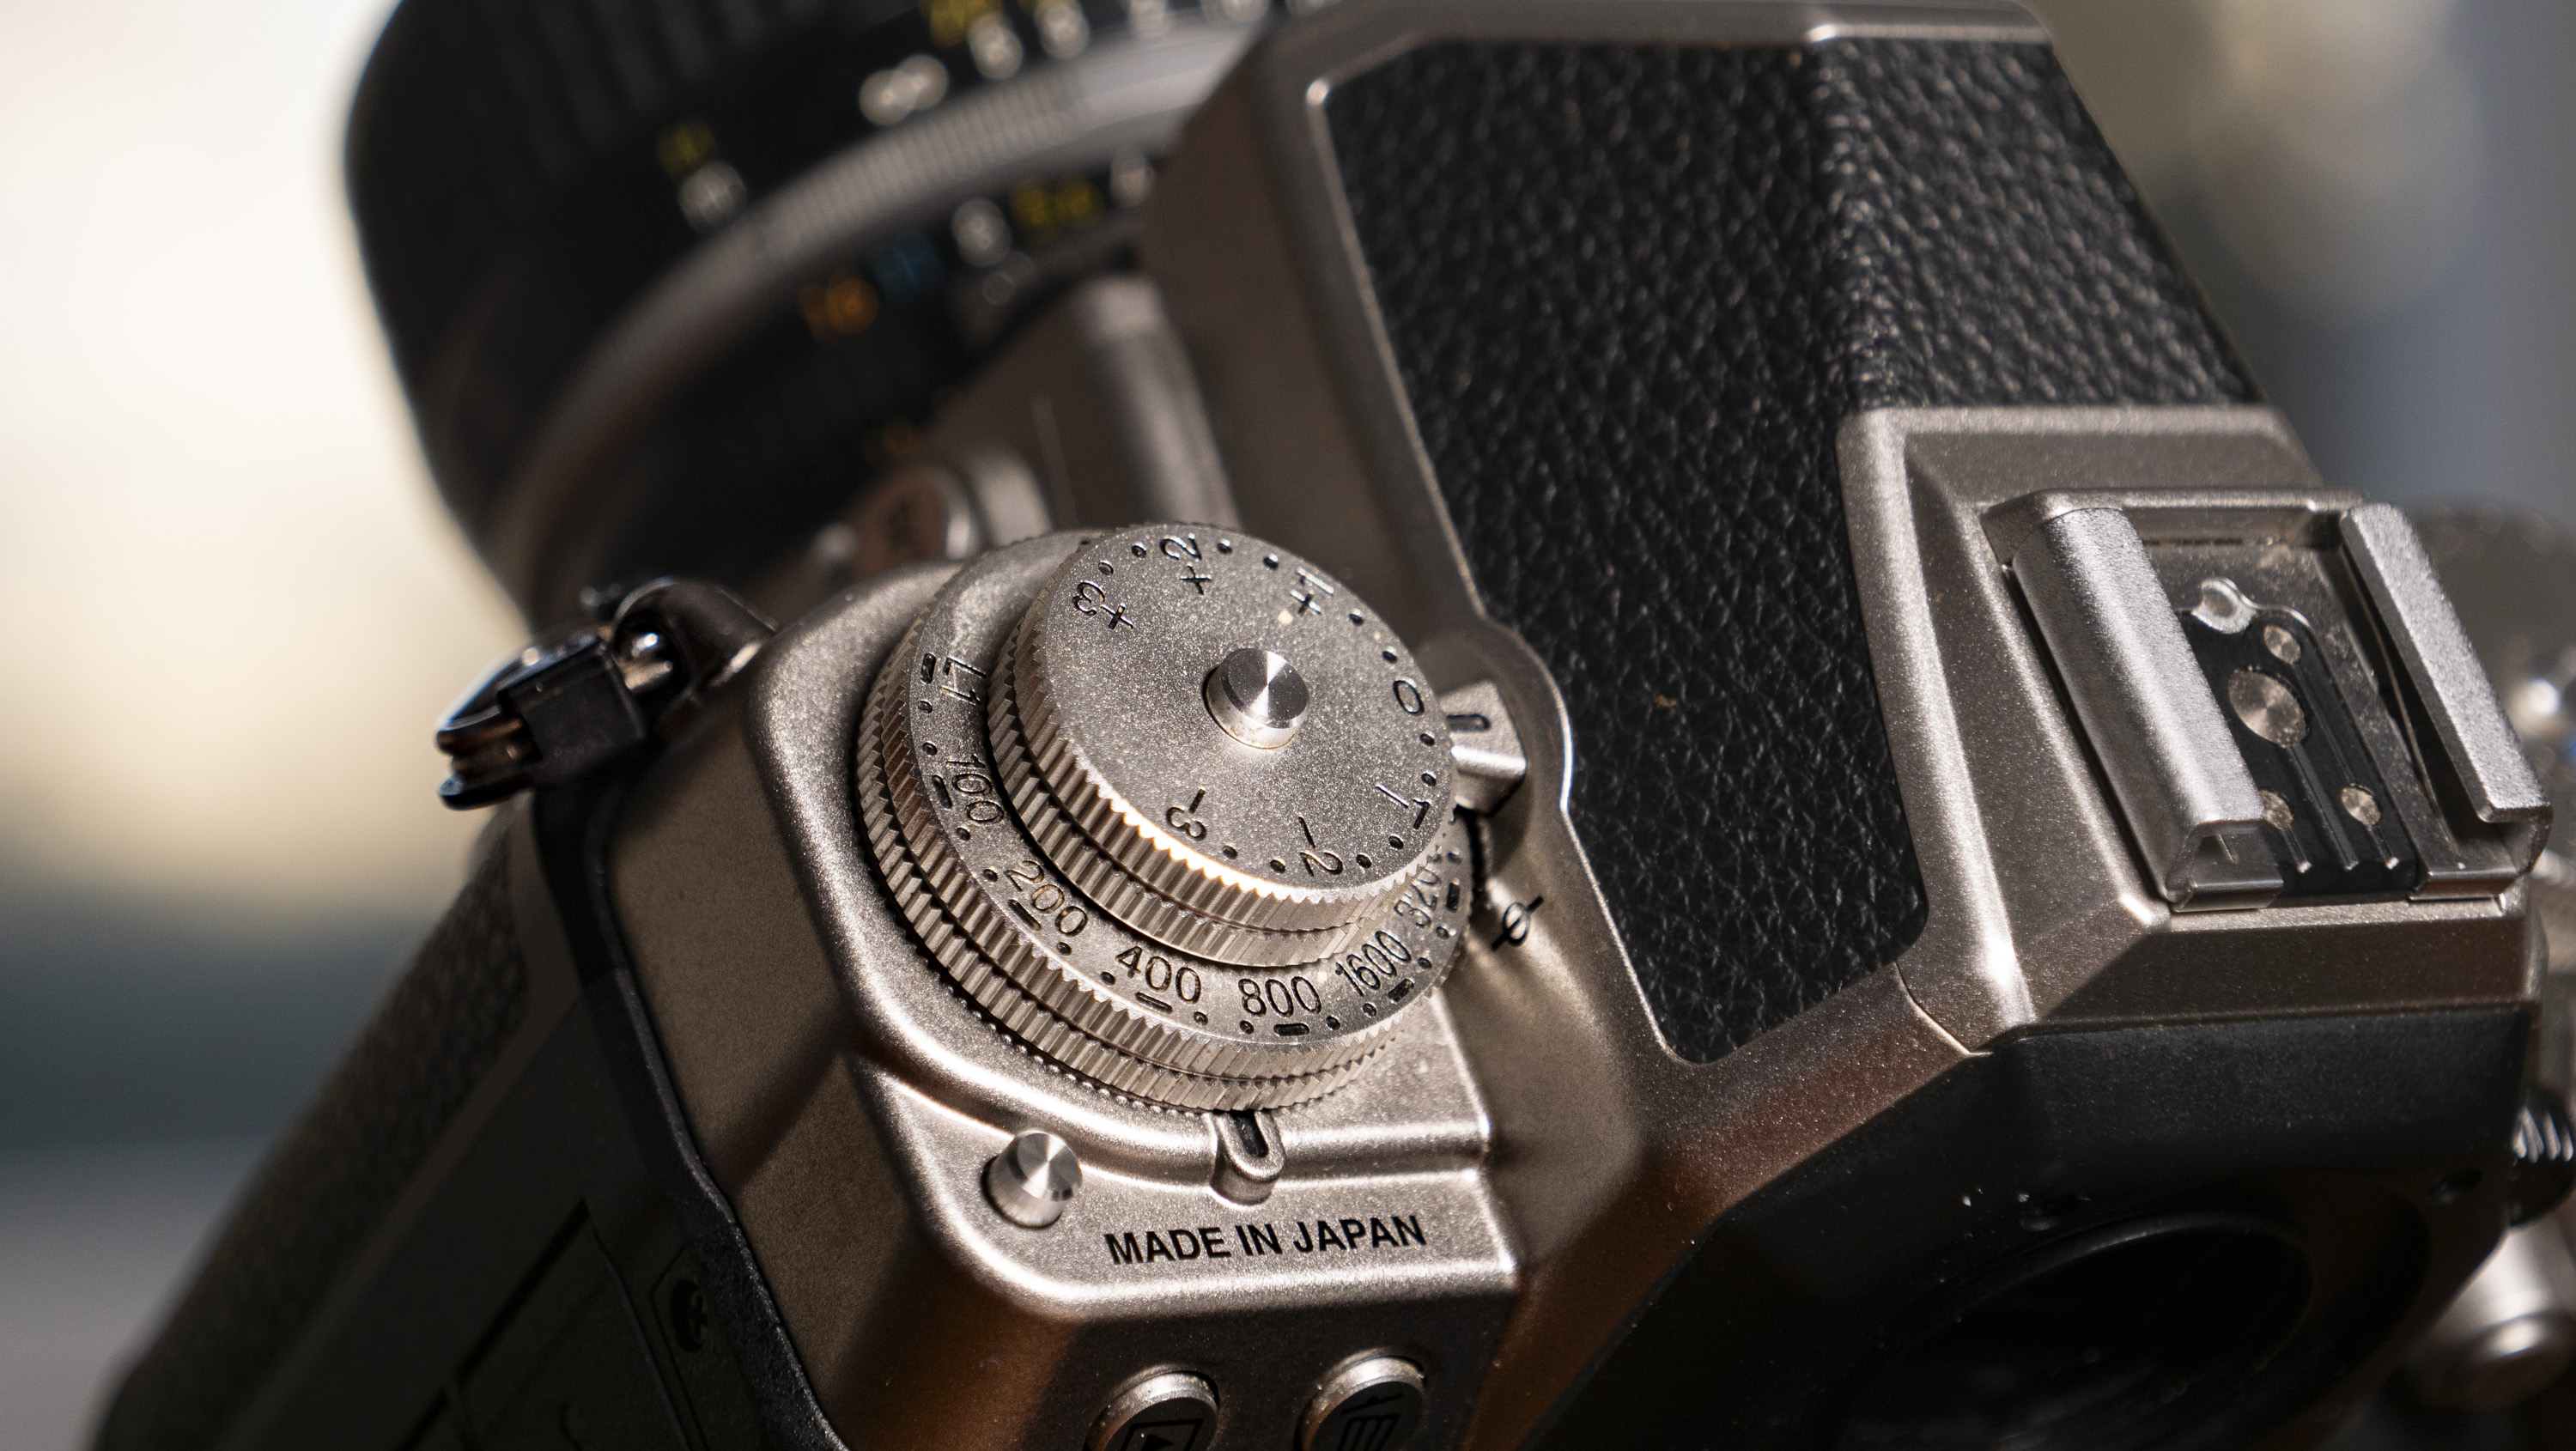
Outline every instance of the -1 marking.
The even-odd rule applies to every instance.
[[[1421,798],[1408,798],[1381,784],[1376,784],[1375,789],[1401,808],[1414,807],[1413,824],[1415,828],[1421,827],[1432,804],[1429,800]]]

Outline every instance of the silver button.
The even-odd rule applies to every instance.
[[[999,1212],[1014,1223],[1034,1229],[1054,1224],[1081,1183],[1081,1165],[1072,1147],[1056,1135],[1029,1130],[1016,1136],[1004,1150],[987,1164],[983,1178],[987,1197]]]
[[[1401,1451],[1421,1421],[1426,1403],[1423,1372],[1410,1361],[1390,1355],[1371,1355],[1348,1364],[1328,1378],[1311,1399],[1300,1424],[1299,1451]]]
[[[1242,743],[1261,749],[1274,749],[1287,743],[1296,733],[1311,700],[1306,682],[1285,657],[1267,650],[1244,648],[1232,650],[1206,678],[1202,692],[1211,715],[1226,732]]]
[[[1217,1412],[1216,1391],[1204,1378],[1183,1371],[1156,1372],[1130,1385],[1110,1402],[1095,1426],[1085,1451],[1204,1451],[1213,1443]]]

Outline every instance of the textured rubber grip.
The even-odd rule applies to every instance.
[[[198,1276],[112,1403],[97,1441],[100,1451],[196,1451],[224,1432],[288,1350],[525,1018],[528,981],[510,903],[508,839],[499,838],[298,1124],[280,1141],[239,1201]]]
[[[1871,675],[1846,538],[1834,438],[1853,414],[1884,406],[2219,404],[2257,395],[2043,45],[1848,39],[1789,49],[1453,44],[1412,51],[1334,89],[1326,110],[1342,180],[1408,399],[1486,609],[1537,649],[1563,690],[1574,734],[1573,817],[1667,1042],[1692,1060],[1714,1059],[1894,959],[1921,931],[1926,907]]]

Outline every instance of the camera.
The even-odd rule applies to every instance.
[[[246,1198],[108,1414],[100,1446],[1244,1448],[2312,1446],[2395,1370],[2509,1230],[2551,1211],[2576,1168],[2564,1107],[2533,1082],[2543,948],[2530,899],[2552,809],[2408,520],[2320,478],[2206,313],[2027,15],[1982,5],[1356,0],[1294,17],[1254,1],[572,6],[405,0],[367,70],[351,131],[351,187],[372,282],[441,490],[542,636],[473,689],[441,728],[452,806],[501,805],[458,901]]]

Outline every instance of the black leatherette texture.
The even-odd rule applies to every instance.
[[[1841,505],[1834,434],[1851,416],[1881,406],[2232,404],[2257,396],[2044,46],[1995,43],[1854,40],[1760,49],[1449,44],[1413,51],[1335,89],[1326,110],[1341,177],[1407,396],[1486,610],[1536,648],[1564,692],[1574,732],[1573,818],[1667,1043],[1687,1059],[1711,1061],[1892,960],[1920,934],[1927,909],[1871,676]]]
[[[282,1138],[242,1196],[189,1290],[114,1399],[97,1440],[98,1451],[197,1451],[223,1433],[302,1333],[339,1277],[384,1217],[526,1015],[527,981],[510,898],[507,842],[496,842],[299,1122]]]

